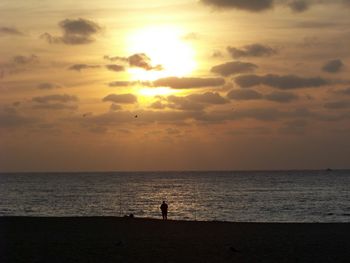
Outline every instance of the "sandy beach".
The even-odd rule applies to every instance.
[[[150,219],[135,219],[108,217],[69,217],[63,218],[23,217],[1,217],[0,222],[0,262],[4,263],[9,262],[349,262],[350,256],[350,240],[347,236],[350,232],[350,224],[324,224],[312,223],[308,224],[280,223],[237,223],[219,222],[165,221]]]

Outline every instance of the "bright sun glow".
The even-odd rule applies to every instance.
[[[187,75],[193,71],[196,65],[194,58],[194,51],[190,44],[182,39],[184,33],[178,28],[170,26],[155,26],[153,27],[147,27],[132,33],[128,39],[128,50],[129,54],[144,53],[150,58],[153,66],[162,65],[163,70],[159,71],[155,70],[151,70],[147,71],[139,68],[130,68],[129,72],[133,80],[153,80],[164,77],[175,76],[181,77]]]

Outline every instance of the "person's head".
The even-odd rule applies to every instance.
[[[165,204],[165,201],[163,201],[163,204]]]

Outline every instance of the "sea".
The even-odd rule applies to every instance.
[[[350,222],[350,170],[332,170],[314,171],[200,171],[156,172],[115,172],[43,173],[0,173],[0,216],[127,216],[132,215],[139,218],[161,218],[160,207],[163,200],[167,201],[169,208],[168,219],[180,220],[250,222]]]

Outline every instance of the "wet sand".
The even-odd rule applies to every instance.
[[[114,262],[319,262],[350,262],[350,224],[337,224],[314,223],[310,224],[282,223],[237,223],[215,222],[165,221],[150,219],[131,219],[111,217],[78,217],[56,218],[21,217],[0,217],[0,262],[58,262],[62,263],[71,262],[97,262],[101,263]]]

